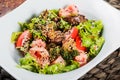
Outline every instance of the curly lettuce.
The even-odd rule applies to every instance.
[[[94,21],[96,20],[89,20],[83,23],[80,23],[77,27],[79,30],[79,34],[82,40],[82,45],[86,47],[87,47],[89,55],[88,53],[88,55],[93,58],[94,57],[98,54],[102,47],[105,41],[103,37],[102,36],[103,29],[103,25],[101,21],[100,20],[96,21],[98,20]]]
[[[19,36],[22,32],[12,32],[11,41],[13,43],[15,43]]]
[[[79,66],[80,66],[78,62],[71,60],[69,65],[65,65],[60,63],[58,63],[51,65],[47,65],[43,68],[41,68],[34,57],[33,57],[28,53],[25,55],[26,56],[20,59],[20,63],[18,67],[21,68],[23,68],[30,71],[38,73],[49,74],[56,74],[64,72],[66,72],[79,68]]]
[[[19,63],[20,61],[19,67],[22,68],[23,68],[30,71],[34,72],[39,73],[40,67],[38,63],[37,63],[35,58],[34,58],[28,53],[22,58],[20,58]]]

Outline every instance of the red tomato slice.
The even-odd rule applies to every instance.
[[[71,35],[72,38],[75,39],[76,39],[76,38],[78,34],[78,29],[75,27],[74,27],[71,32],[72,32]]]
[[[82,46],[82,42],[79,36],[77,36],[76,39],[76,46],[78,49],[79,50],[86,51],[86,47]]]
[[[16,44],[17,49],[18,48],[23,46],[23,42],[24,43],[30,39],[31,37],[31,33],[27,30],[23,32],[18,38]]]

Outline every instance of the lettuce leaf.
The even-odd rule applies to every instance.
[[[65,66],[62,70],[63,72],[67,72],[78,68],[80,67],[80,64],[78,62],[71,60],[71,65]]]
[[[78,62],[71,60],[71,64],[66,66],[63,64],[58,63],[48,66],[47,66],[41,70],[40,71],[41,73],[48,74],[56,74],[64,72],[66,72],[79,68],[80,66]]]
[[[19,60],[20,64],[19,65],[20,68],[23,68],[30,71],[38,73],[40,69],[40,67],[38,63],[36,62],[35,58],[33,58],[28,52],[24,57]]]
[[[78,63],[77,62],[72,60],[69,62],[72,62],[68,65],[67,66],[63,64],[59,63],[54,64],[50,65],[47,65],[43,68],[42,69],[36,61],[35,58],[34,58],[28,53],[25,55],[26,56],[20,59],[20,63],[18,67],[21,68],[23,68],[30,71],[38,73],[49,74],[59,74],[57,73],[67,72],[75,69],[81,66],[78,65],[80,64]]]
[[[11,41],[13,43],[15,43],[17,39],[22,32],[12,32]]]
[[[61,19],[59,23],[59,28],[65,30],[69,30],[71,27],[71,25],[67,22],[61,18]]]
[[[82,42],[82,45],[86,47],[87,47],[87,49],[89,57],[93,57],[92,58],[94,57],[98,54],[102,47],[105,41],[103,37],[102,36],[103,29],[103,25],[101,21],[100,20],[96,21],[98,20],[94,21],[96,20],[89,20],[83,23],[80,23],[77,27],[79,30],[79,34],[81,38]]]
[[[95,44],[91,45],[89,53],[89,57],[93,58],[94,57],[98,54],[102,47],[105,41],[106,40],[102,37],[101,37],[97,39],[96,40]]]
[[[42,31],[40,30],[32,30],[34,29],[30,30],[30,32],[31,32],[34,39],[38,38],[44,40],[42,41],[46,41],[47,40],[45,36],[43,34],[42,36]]]

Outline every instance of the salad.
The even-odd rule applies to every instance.
[[[102,37],[103,29],[103,25],[101,21],[99,20],[91,20],[87,19],[84,15],[80,14],[76,5],[69,5],[63,8],[47,10],[47,9],[41,12],[39,16],[35,16],[28,21],[23,23],[19,22],[20,27],[20,31],[12,33],[11,40],[15,45],[15,47],[23,56],[24,57],[20,58],[18,67],[23,68],[30,71],[38,73],[49,74],[56,74],[70,71],[78,68],[81,67],[87,63],[97,55],[101,49],[105,41],[103,35]]]

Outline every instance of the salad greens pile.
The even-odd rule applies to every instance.
[[[98,20],[91,20],[87,19],[84,15],[79,14],[78,11],[77,7],[74,5],[70,5],[62,9],[58,9],[46,10],[42,11],[39,16],[35,16],[32,18],[27,22],[21,23],[23,22],[19,22],[20,27],[20,31],[14,32],[12,34],[11,38],[11,42],[15,44],[15,48],[23,54],[23,56],[24,57],[20,58],[18,67],[21,68],[37,73],[50,74],[56,74],[70,71],[78,68],[84,65],[90,60],[94,58],[100,51],[105,41],[103,36],[102,35],[104,28],[103,30],[103,26],[102,21]]]
[[[63,64],[58,63],[50,66],[46,65],[43,69],[41,69],[35,59],[28,53],[27,53],[24,58],[21,58],[20,61],[20,65],[18,67],[26,69],[30,71],[38,73],[51,74],[55,74],[59,73],[66,72],[73,70],[77,68],[79,68],[79,64],[75,61],[71,60],[70,63],[70,65],[66,66]]]
[[[104,37],[102,35],[103,29],[103,25],[101,21],[89,20],[83,23],[80,23],[77,27],[79,30],[79,35],[80,35],[82,40],[82,44],[88,48],[90,49],[88,49],[89,51],[88,50],[89,54],[88,55],[93,58],[94,57],[98,54],[102,47],[104,42]]]

